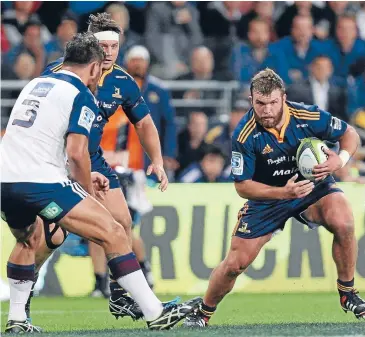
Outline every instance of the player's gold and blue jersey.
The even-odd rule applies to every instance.
[[[257,123],[252,109],[244,116],[234,131],[232,138],[232,155],[231,162],[233,179],[237,182],[251,180],[272,186],[285,186],[288,180],[297,173],[304,179],[300,174],[296,162],[296,151],[302,139],[309,137],[313,137],[332,142],[337,142],[348,128],[346,123],[314,105],[308,106],[301,104],[287,101],[284,106],[285,122],[280,132],[273,129],[267,129]],[[243,238],[256,238],[283,229],[288,218],[293,217],[312,228],[316,225],[307,221],[303,215],[305,210],[324,196],[336,192],[342,192],[335,185],[334,177],[330,176],[316,184],[313,190],[308,196],[299,199],[277,200],[274,195],[271,200],[248,200],[239,212],[237,224],[234,230],[234,235]]]
[[[347,127],[346,123],[314,105],[309,106],[297,103],[287,101],[284,107],[285,121],[280,133],[273,129],[267,129],[256,122],[252,109],[244,116],[234,131],[232,139],[232,175],[234,180],[238,182],[249,179],[272,186],[284,186],[289,178],[295,174],[298,170],[296,163],[296,151],[302,139],[310,137],[314,137],[331,142],[337,142],[345,132]]]
[[[120,187],[116,174],[112,168],[108,165],[103,157],[103,152],[100,146],[101,139],[103,134],[103,130],[110,117],[118,111],[123,111],[133,125],[149,114],[149,109],[142,96],[139,87],[132,77],[122,68],[115,64],[109,69],[104,71],[100,79],[97,87],[97,91],[95,95],[98,102],[98,114],[92,126],[89,141],[89,150],[91,158],[92,170],[99,172],[105,176],[110,180],[110,188],[116,188]],[[48,65],[43,74],[47,74],[57,72],[62,69],[63,61],[63,57]]]
[[[97,88],[96,96],[99,108],[99,113],[93,125],[90,136],[89,151],[92,154],[98,151],[104,127],[110,118],[118,109],[120,105],[130,121],[134,124],[141,120],[149,113],[149,109],[142,96],[138,86],[132,77],[122,68],[115,64],[109,69],[104,71],[99,81]],[[62,69],[63,62],[63,58],[61,58],[56,61],[48,65],[44,72],[46,74],[58,71]]]

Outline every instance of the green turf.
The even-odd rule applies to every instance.
[[[134,322],[128,318],[116,320],[109,314],[106,300],[89,298],[35,298],[32,305],[32,316],[34,324],[40,325],[48,332],[55,332],[52,336],[93,336],[97,337],[136,336],[190,336],[194,337],[203,336],[322,336],[365,335],[365,321],[360,322],[350,313],[346,315],[340,308],[337,294],[319,293],[321,294],[232,294],[225,299],[212,319],[210,329],[195,331],[177,327],[173,331],[163,332],[151,332],[145,329],[145,322]],[[6,322],[8,305],[3,303],[1,307],[2,331]],[[160,297],[166,301],[166,296]]]

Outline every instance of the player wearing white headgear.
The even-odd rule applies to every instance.
[[[148,108],[134,79],[120,67],[114,63],[118,55],[120,28],[105,12],[96,16],[91,15],[88,29],[98,40],[106,55],[102,65],[103,72],[97,86],[97,92],[96,97],[98,101],[99,112],[91,128],[89,148],[92,170],[100,173],[109,179],[110,189],[100,201],[108,210],[116,221],[123,226],[130,244],[131,240],[131,217],[124,197],[121,191],[118,178],[115,172],[104,159],[100,143],[104,127],[111,116],[113,116],[120,106],[126,115],[135,127],[146,152],[151,159],[151,164],[148,168],[147,174],[155,173],[161,183],[159,188],[163,191],[167,188],[168,182],[163,166],[159,137]],[[145,316],[143,310],[116,281],[112,275],[110,287],[112,292],[109,304],[111,313],[117,318],[127,316],[137,319]],[[38,269],[55,247],[53,243],[57,240],[60,230],[56,230],[48,240],[48,249],[44,244],[43,251],[38,254],[39,259],[36,263]],[[95,245],[90,247],[90,251],[94,264],[101,268],[105,268],[105,254]],[[48,66],[43,74],[57,73],[63,69],[63,60],[60,59]],[[163,328],[167,325],[163,322],[158,328]]]

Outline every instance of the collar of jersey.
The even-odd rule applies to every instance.
[[[104,81],[106,76],[112,72],[114,68],[114,64],[113,64],[110,69],[104,71],[102,74],[98,83],[98,86],[103,86]]]
[[[81,81],[82,81],[80,77],[76,74],[70,71],[61,69],[61,70],[58,71],[58,73],[61,73],[67,75],[72,76],[80,80]]]
[[[289,124],[290,120],[290,116],[289,109],[286,103],[284,103],[284,107],[283,108],[285,116],[285,121],[280,131],[280,134],[276,129],[272,128],[265,128],[268,132],[272,133],[280,143],[284,141],[285,132]]]

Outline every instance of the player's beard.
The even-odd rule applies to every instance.
[[[281,121],[284,111],[283,106],[282,106],[277,114],[267,117],[259,117],[255,110],[254,111],[255,118],[257,122],[263,126],[265,128],[275,128]]]

